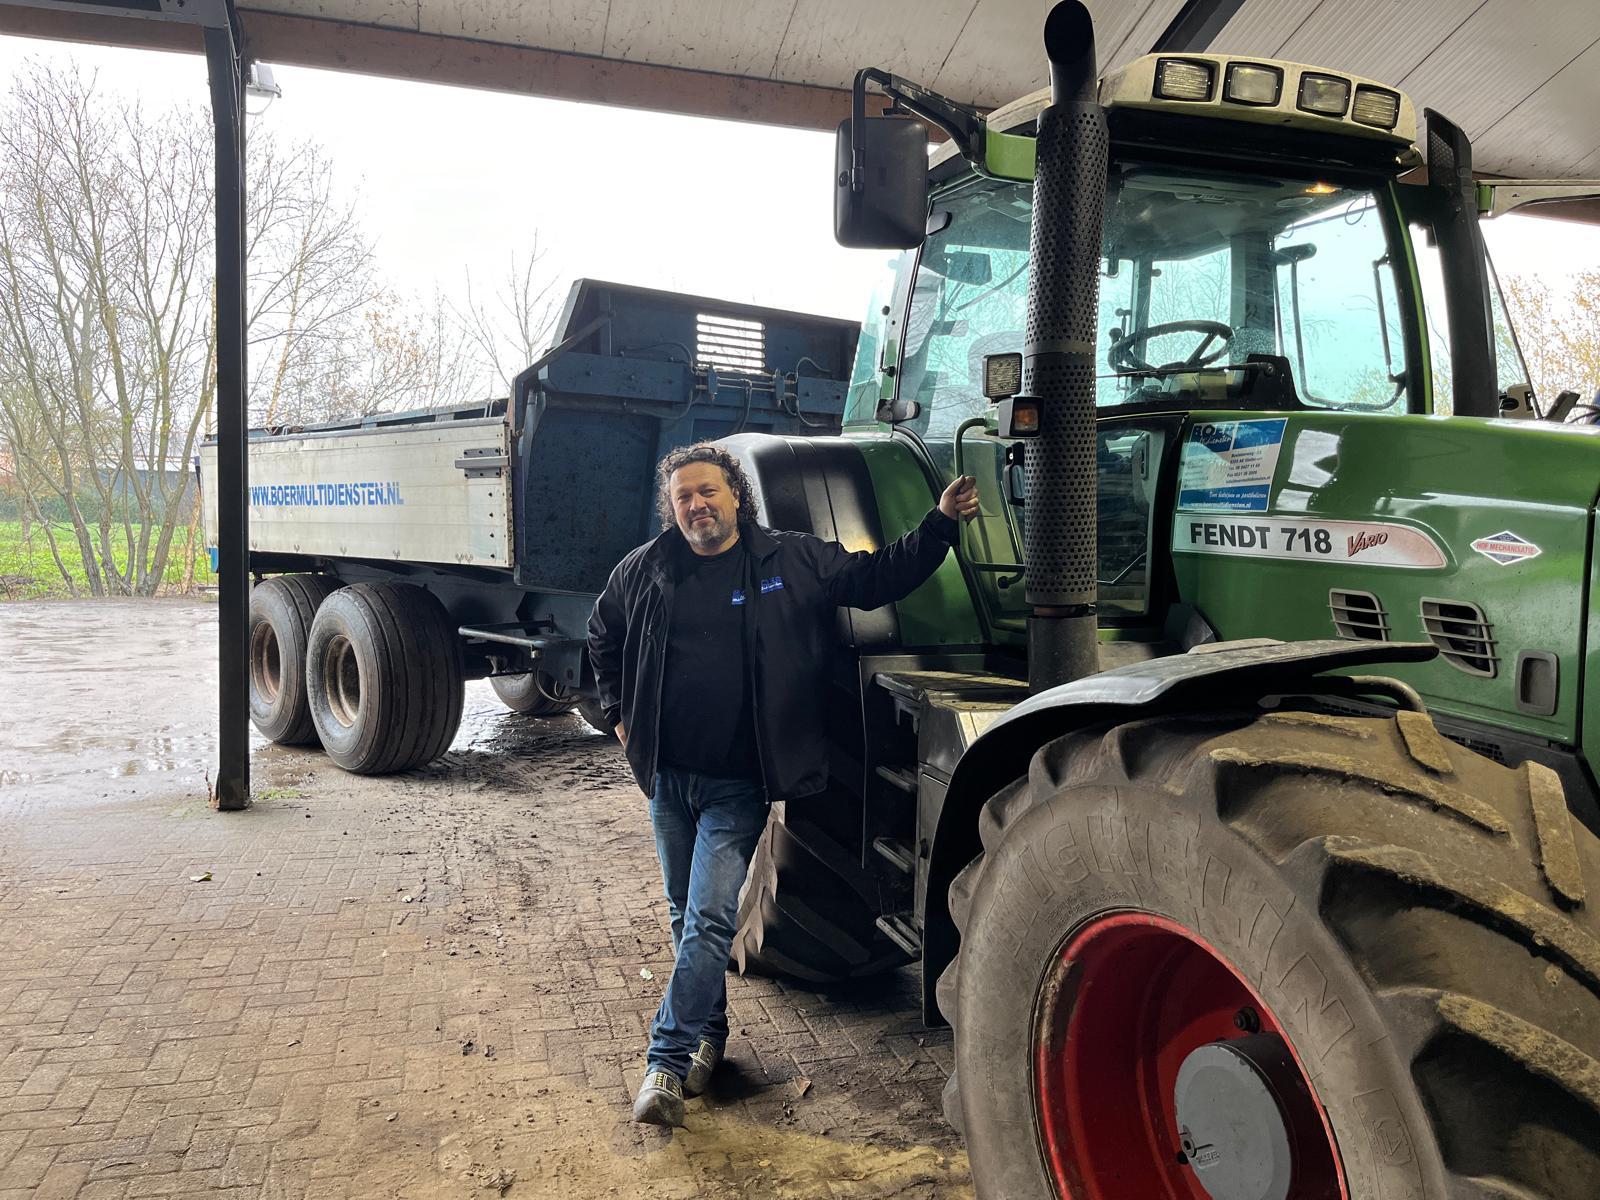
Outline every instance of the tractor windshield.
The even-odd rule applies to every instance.
[[[1108,193],[1100,284],[1096,402],[1104,409],[1128,406],[1289,408],[1303,406],[1390,413],[1407,411],[1405,341],[1392,237],[1376,192],[1309,180],[1220,173],[1164,165],[1122,162],[1115,168]],[[1031,186],[986,179],[973,181],[936,199],[932,233],[921,254],[900,341],[899,398],[916,402],[921,412],[907,424],[931,444],[951,437],[962,422],[990,411],[981,389],[983,357],[1024,348]],[[872,420],[871,412],[851,412],[852,420]]]

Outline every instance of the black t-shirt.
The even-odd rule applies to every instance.
[[[678,558],[661,698],[659,762],[717,777],[758,779],[761,773],[754,724],[745,628],[749,599],[745,594],[747,553],[742,540],[716,557],[697,556],[686,545]]]

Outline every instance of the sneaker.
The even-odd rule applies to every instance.
[[[684,1109],[682,1084],[676,1074],[663,1070],[649,1070],[634,1105],[633,1117],[636,1122],[677,1128],[683,1124]]]
[[[691,1067],[683,1084],[685,1096],[694,1097],[703,1093],[708,1087],[713,1073],[722,1060],[724,1051],[722,1046],[702,1038],[696,1050],[691,1056]]]

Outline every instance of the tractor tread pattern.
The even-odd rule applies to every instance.
[[[1443,739],[1424,714],[1402,714],[1399,720],[1283,712],[1233,714],[1231,727],[1215,716],[1153,718],[1061,737],[1036,750],[1025,779],[996,791],[979,819],[984,849],[950,884],[950,912],[959,932],[970,926],[985,866],[1013,823],[1040,806],[1066,803],[1072,786],[1147,789],[1208,806],[1278,871],[1297,896],[1333,928],[1395,1030],[1393,1041],[1424,1101],[1452,1195],[1502,1195],[1555,1200],[1600,1192],[1600,923],[1584,904],[1583,869],[1600,870],[1600,842],[1570,818],[1556,775],[1533,763],[1514,771]],[[939,1008],[960,1033],[961,955],[959,951],[935,986]],[[954,1072],[944,1100],[947,1120],[962,1129],[960,1087]],[[1418,994],[1428,996],[1424,1017],[1414,1021]],[[1534,899],[1548,890],[1560,906]]]
[[[1389,770],[1348,755],[1299,750],[1280,752],[1247,750],[1231,746],[1213,749],[1210,753],[1213,762],[1231,767],[1261,769],[1285,769],[1329,776],[1351,782],[1369,784],[1397,798],[1420,803],[1448,813],[1494,834],[1510,834],[1510,827],[1494,807],[1458,789],[1449,787],[1431,779],[1408,776],[1402,771]]]
[[[865,894],[873,878],[822,831],[806,827],[790,830],[784,807],[776,805],[755,851],[740,906],[730,958],[740,974],[784,975],[821,985],[880,974],[904,964],[907,956],[875,926],[879,909],[874,895]]]
[[[1550,887],[1558,899],[1570,906],[1581,905],[1585,899],[1585,887],[1572,826],[1572,818],[1560,777],[1550,768],[1530,760],[1522,764],[1538,841],[1541,868]]]

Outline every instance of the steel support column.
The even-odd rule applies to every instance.
[[[215,195],[217,370],[219,645],[219,763],[212,803],[219,810],[236,811],[249,806],[250,774],[248,735],[248,535],[247,388],[244,71],[237,17],[232,0],[226,0],[227,25],[204,29],[215,136]]]
[[[208,65],[215,140],[216,326],[218,465],[217,492],[219,520],[219,759],[212,804],[223,811],[247,808],[250,791],[248,745],[248,525],[246,459],[246,313],[244,61],[242,32],[233,0],[0,0],[0,8],[31,8],[53,13],[62,21],[102,20],[159,22],[200,28]],[[128,41],[138,44],[143,40],[131,33]]]

